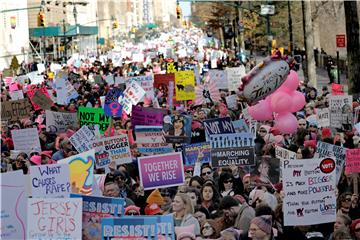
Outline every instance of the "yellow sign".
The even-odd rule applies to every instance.
[[[190,100],[194,100],[196,96],[195,91],[195,75],[193,71],[189,70],[190,71],[181,71],[175,72],[175,93],[176,99],[177,101]]]
[[[168,62],[166,65],[166,73],[173,73],[177,72],[177,62]]]

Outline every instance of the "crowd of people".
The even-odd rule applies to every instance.
[[[254,148],[256,163],[252,168],[234,165],[226,167],[216,168],[207,163],[201,165],[200,172],[196,172],[193,165],[184,165],[185,184],[179,186],[145,191],[140,182],[137,160],[142,154],[137,150],[136,139],[131,146],[132,163],[119,165],[109,164],[109,170],[95,169],[95,173],[103,176],[99,184],[104,197],[125,198],[125,215],[157,215],[172,214],[178,240],[197,239],[220,239],[229,240],[252,239],[257,240],[284,239],[325,239],[329,240],[352,239],[360,239],[360,213],[358,193],[358,174],[346,174],[342,171],[337,189],[336,221],[324,224],[300,226],[286,226],[284,222],[283,203],[284,194],[282,181],[275,177],[281,170],[272,168],[270,163],[275,157],[275,147],[280,146],[295,153],[297,161],[305,161],[314,157],[318,141],[340,146],[350,149],[360,148],[360,136],[352,121],[342,129],[324,128],[314,119],[317,109],[329,106],[330,89],[325,86],[321,90],[302,81],[298,88],[306,97],[306,104],[303,109],[297,112],[298,128],[294,134],[281,134],[273,125],[272,121],[257,122],[254,135],[255,141]],[[123,58],[119,66],[115,66],[114,60],[108,59],[104,62],[99,59],[91,60],[87,58],[81,59],[80,67],[69,64],[63,66],[61,70],[78,74],[76,79],[69,79],[79,96],[66,105],[53,104],[51,111],[77,112],[80,107],[102,108],[100,97],[105,95],[114,87],[105,81],[105,76],[111,74],[122,77],[138,76],[166,72],[166,62],[177,62],[177,71],[185,70],[192,66],[200,67],[204,79],[208,69],[222,69],[246,64],[237,59],[233,51],[220,49],[215,46],[193,47],[190,54],[181,57],[175,50],[174,58],[165,57],[163,53],[152,56],[147,64],[134,62],[129,59]],[[1,131],[1,172],[18,171],[29,174],[29,166],[51,164],[78,153],[69,141],[69,137],[77,131],[73,126],[69,126],[65,133],[54,133],[46,130],[44,109],[32,110],[29,117],[13,122],[2,122]],[[162,94],[161,89],[155,89],[155,97],[160,107],[179,115],[183,114],[192,116],[192,129],[197,128],[200,135],[196,137],[196,142],[205,142],[204,120],[222,117],[229,117],[233,120],[248,118],[243,112],[246,105],[239,97],[236,109],[229,109],[225,98],[234,93],[227,91],[220,91],[221,98],[219,102],[210,101],[201,105],[195,105],[193,101],[188,101],[184,104],[174,104],[173,109],[168,109],[168,100],[166,95]],[[14,156],[10,154],[14,148],[11,131],[15,129],[34,128],[38,129],[41,146],[41,151],[34,150],[28,154],[23,152]],[[130,115],[123,114],[121,118],[113,118],[112,123],[105,131],[104,136],[113,136],[125,133],[134,136]],[[46,80],[38,86],[44,86],[51,90],[55,74],[51,73],[50,63],[46,63],[46,68],[43,74]],[[11,101],[9,87],[2,82],[1,102]],[[16,83],[26,99],[26,85],[32,85],[28,79],[26,84]],[[144,107],[153,107],[153,101],[143,101],[138,104]],[[102,75],[102,80],[99,84],[94,82],[93,75]],[[174,144],[175,151],[183,151],[180,144]],[[174,49],[181,49],[181,44],[175,42]],[[194,39],[190,38],[183,44],[189,44]],[[354,100],[353,109],[360,105]],[[192,32],[185,32],[184,39]],[[214,53],[217,57],[212,59]]]

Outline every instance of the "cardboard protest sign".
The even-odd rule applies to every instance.
[[[86,194],[86,195],[91,194],[92,190],[94,163],[95,165],[95,149],[75,155],[58,161],[58,163],[63,164],[68,164],[70,171],[70,180],[73,193],[77,193]]]
[[[112,218],[103,218],[101,222],[102,224],[102,240],[111,239],[157,239],[157,231],[158,233],[157,224],[157,217],[137,216],[128,216],[130,217]]]
[[[142,125],[155,126],[162,126],[163,124],[163,118],[165,114],[166,116],[167,111],[163,109],[152,108],[148,107],[147,108],[139,106],[134,106],[132,109],[132,115],[131,120],[132,126]]]
[[[240,86],[241,78],[246,74],[245,69],[245,68],[242,64],[241,66],[232,68],[226,68],[226,72],[228,84],[228,87],[229,91],[234,91],[238,90],[239,86]]]
[[[326,127],[330,127],[330,112],[329,108],[324,108],[320,109],[317,109],[317,120],[320,126],[321,127],[325,128]]]
[[[167,74],[172,73],[176,73],[178,70],[178,63],[176,62],[167,62],[166,65],[166,72]]]
[[[197,143],[189,145],[184,146],[185,165],[192,165],[194,166],[197,162],[201,162],[201,164],[207,163],[211,163],[211,148],[210,143],[204,142],[206,143]]]
[[[119,103],[123,106],[123,110],[128,114],[130,114],[132,110],[132,105],[135,105],[144,97],[145,93],[145,92],[141,87],[136,81],[134,81],[130,83],[123,93],[124,95],[123,99]]]
[[[30,150],[35,150],[39,152],[41,152],[41,147],[39,139],[39,136],[37,128],[25,128],[27,129],[12,130],[11,133],[14,145],[14,149],[17,150],[22,151],[28,154],[32,151]]]
[[[24,96],[22,90],[17,90],[15,91],[9,92],[9,94],[11,98],[11,100],[14,100],[12,101],[17,100],[24,99]]]
[[[46,104],[46,103],[44,103],[45,99],[44,101],[43,96],[40,96],[42,100],[40,102],[38,94],[34,101],[33,99],[37,91],[43,94],[47,97],[50,98],[49,94],[46,88],[47,87],[37,88],[31,87],[33,88],[28,89],[27,93],[26,93],[32,104],[35,110],[38,110],[42,109],[41,106],[38,105],[35,101],[36,101],[39,102]]]
[[[22,100],[11,101],[1,102],[1,119],[4,120],[11,121],[15,121],[20,120],[24,118],[28,118],[30,116],[30,112],[32,109],[32,107],[28,100],[29,99],[20,99]]]
[[[95,155],[96,161],[96,168],[103,168],[110,164],[110,162],[116,162],[117,165],[132,162],[129,145],[128,136],[124,134],[123,135],[119,135],[111,137],[98,139],[94,140],[91,144],[91,148],[94,148],[96,151]]]
[[[359,173],[360,171],[360,149],[346,149],[346,159],[345,170],[346,174],[357,173]]]
[[[352,96],[350,95],[338,95],[334,96],[330,96],[329,100],[330,118],[331,127],[338,128],[350,129],[351,131],[352,125],[352,117],[353,119],[352,110]]]
[[[175,73],[175,92],[176,100],[179,101],[190,100],[194,100],[196,95],[195,92],[195,79],[194,72],[192,71],[179,71]]]
[[[29,198],[27,206],[28,213],[27,218],[27,239],[81,239],[82,227],[82,200],[78,198]]]
[[[190,143],[191,139],[191,127],[192,117],[188,115],[166,115],[164,118],[163,130],[165,134],[165,136],[166,142],[171,143]]]
[[[95,126],[96,126],[97,129],[99,125],[88,126],[84,125],[74,134],[69,138],[70,142],[79,153],[90,150],[91,148],[91,143],[96,137]]]
[[[275,154],[276,158],[282,159],[285,160],[295,160],[296,158],[296,153],[284,148],[277,146],[275,146]]]
[[[233,125],[232,124],[230,116],[225,118],[209,119],[203,121],[205,129],[207,142],[208,141],[210,141],[209,136],[213,134],[231,133],[235,133],[235,130]]]
[[[17,171],[13,171],[0,174],[0,181],[1,201],[0,207],[1,209],[1,239],[7,240],[22,239],[26,240],[26,226],[25,226],[27,218],[27,207],[26,209],[28,195],[27,190],[26,178],[22,170]]]
[[[107,94],[105,98],[104,111],[105,116],[121,117],[122,115],[122,107],[120,103],[119,102],[119,97],[121,100],[123,96],[124,96],[122,92],[119,88],[112,88]]]
[[[139,169],[140,181],[145,190],[153,189],[163,187],[169,187],[182,185],[184,182],[184,172],[182,156],[182,152],[177,152],[173,153],[169,153],[160,155],[141,157],[138,158]]]
[[[227,78],[226,73],[224,70],[220,70],[210,69],[208,72],[208,77],[209,75],[210,82],[214,82],[218,88],[219,89],[228,89],[228,82]]]
[[[144,126],[139,125],[135,126],[135,134],[136,138],[137,148],[140,153],[144,155],[151,155],[167,153],[175,151],[174,150],[172,144],[166,143],[165,140],[162,126]]]
[[[32,98],[32,102],[33,102],[38,105],[41,109],[45,110],[49,110],[52,106],[54,104],[52,100],[40,91],[36,91]]]
[[[93,108],[79,107],[78,114],[78,118],[80,122],[80,127],[81,127],[85,125],[98,125],[100,133],[103,134],[106,130],[108,127],[110,123],[110,117],[105,116],[104,114],[104,110],[101,108]]]
[[[314,158],[323,158],[327,157],[332,158],[336,160],[336,184],[339,181],[346,158],[346,148],[340,146],[329,144],[324,142],[318,141],[317,144],[316,151],[314,155]]]
[[[254,148],[252,147],[231,147],[229,148],[219,148],[211,149],[211,153],[212,165],[214,167],[222,167],[234,165],[241,166],[247,166],[254,165]]]
[[[100,240],[102,239],[101,230],[101,219],[104,218],[119,217],[123,215],[125,202],[123,198],[116,198],[100,197],[71,194],[71,198],[82,198],[83,205],[82,214],[82,239],[87,239]]]
[[[70,181],[69,166],[66,164],[52,164],[48,165],[32,166],[30,168],[30,177],[31,181],[32,197],[39,198],[46,198],[51,197],[55,198],[58,197],[62,197],[69,198],[71,189]]]
[[[47,110],[45,111],[46,115],[46,130],[49,132],[55,133],[64,132],[67,130],[68,126],[71,126],[77,128],[78,126],[77,115],[76,113],[56,112]]]
[[[334,222],[336,218],[336,198],[335,194],[336,186],[336,180],[335,161],[331,158],[326,158],[322,159],[307,159],[306,161],[286,160],[282,163],[282,176],[285,195],[283,203],[284,221],[284,226],[311,225],[332,222]]]

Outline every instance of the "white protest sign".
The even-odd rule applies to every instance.
[[[19,100],[24,98],[24,96],[22,90],[18,90],[10,92],[9,93],[12,101],[13,100]]]
[[[34,71],[35,72],[31,72],[27,74],[27,77],[31,80],[31,84],[41,84],[44,80],[44,76],[42,75],[38,75],[38,72]]]
[[[107,75],[105,78],[105,80],[109,85],[113,85],[114,83],[114,75],[110,74],[111,75]]]
[[[82,233],[82,198],[29,198],[27,206],[28,213],[27,218],[27,239],[35,240],[36,239],[81,239]]]
[[[237,95],[232,95],[228,96],[225,98],[227,105],[229,108],[230,109],[237,109]]]
[[[336,187],[335,164],[336,166],[335,160],[328,158],[323,159],[306,159],[306,161],[286,160],[282,162],[282,166],[283,182],[285,195],[283,203],[284,221],[285,226],[310,225],[334,222],[336,218],[336,198],[335,193]]]
[[[132,105],[136,105],[143,97],[145,95],[145,91],[142,88],[136,81],[132,81],[122,94],[124,94],[124,98],[120,102],[123,107],[123,110],[128,114],[130,114],[132,109]]]
[[[244,65],[239,67],[231,68],[226,68],[226,69],[228,84],[229,91],[236,91],[240,86],[241,79],[246,73]]]
[[[63,78],[57,78],[55,79],[55,83],[56,97],[57,95],[56,100],[57,104],[62,105],[66,105],[67,93],[66,84],[66,80]]]
[[[65,164],[53,164],[49,165],[31,166],[30,168],[30,172],[32,193],[32,197],[48,198],[49,197],[62,197],[69,198],[71,190],[69,170],[69,165]]]
[[[68,126],[70,126],[77,127],[78,123],[77,122],[77,113],[73,113],[55,112],[47,110],[46,111],[46,131],[54,133],[62,132],[66,131]]]
[[[281,147],[277,146],[275,148],[275,154],[276,158],[282,159],[285,160],[295,160],[296,158],[296,153]]]
[[[320,109],[317,109],[317,120],[320,126],[320,127],[327,128],[325,127],[330,127],[330,112],[329,108],[324,108]]]
[[[39,152],[41,152],[41,147],[39,139],[39,136],[37,128],[25,128],[27,129],[12,130],[11,132],[15,150],[23,151],[29,154],[31,150],[35,150]]]
[[[87,151],[91,149],[91,142],[96,139],[96,135],[94,131],[86,125],[84,125],[74,134],[69,138],[70,142],[79,153]],[[92,125],[95,127],[96,126],[98,129],[98,125]]]
[[[331,128],[332,127],[337,128],[342,128],[344,124],[345,125],[351,125],[353,116],[352,113],[352,96],[350,95],[337,95],[333,96],[331,95],[329,99],[330,117]]]
[[[60,68],[62,68],[60,64],[52,63],[51,62],[50,68],[51,72],[56,72],[60,70],[62,69]]]
[[[41,74],[46,70],[45,65],[41,63],[40,63],[38,64],[37,65],[38,73]]]

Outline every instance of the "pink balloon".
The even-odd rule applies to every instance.
[[[256,120],[260,121],[271,120],[273,119],[272,110],[269,102],[262,100],[257,104],[253,106],[250,106],[248,111],[251,117]]]
[[[281,85],[284,87],[292,91],[296,90],[299,85],[299,83],[298,74],[293,70],[291,70],[287,78],[283,84]]]
[[[271,107],[273,111],[279,113],[286,112],[290,111],[292,102],[291,98],[289,94],[285,92],[278,92],[271,95]]]
[[[300,110],[305,106],[306,102],[305,97],[301,92],[297,91],[293,91],[290,95],[291,96],[292,104],[290,110],[292,112],[296,112]]]
[[[278,129],[281,133],[286,134],[291,134],[295,132],[296,132],[298,125],[296,117],[291,113],[289,112],[285,112],[287,113],[282,113],[278,114],[275,118],[275,123],[274,127]]]

